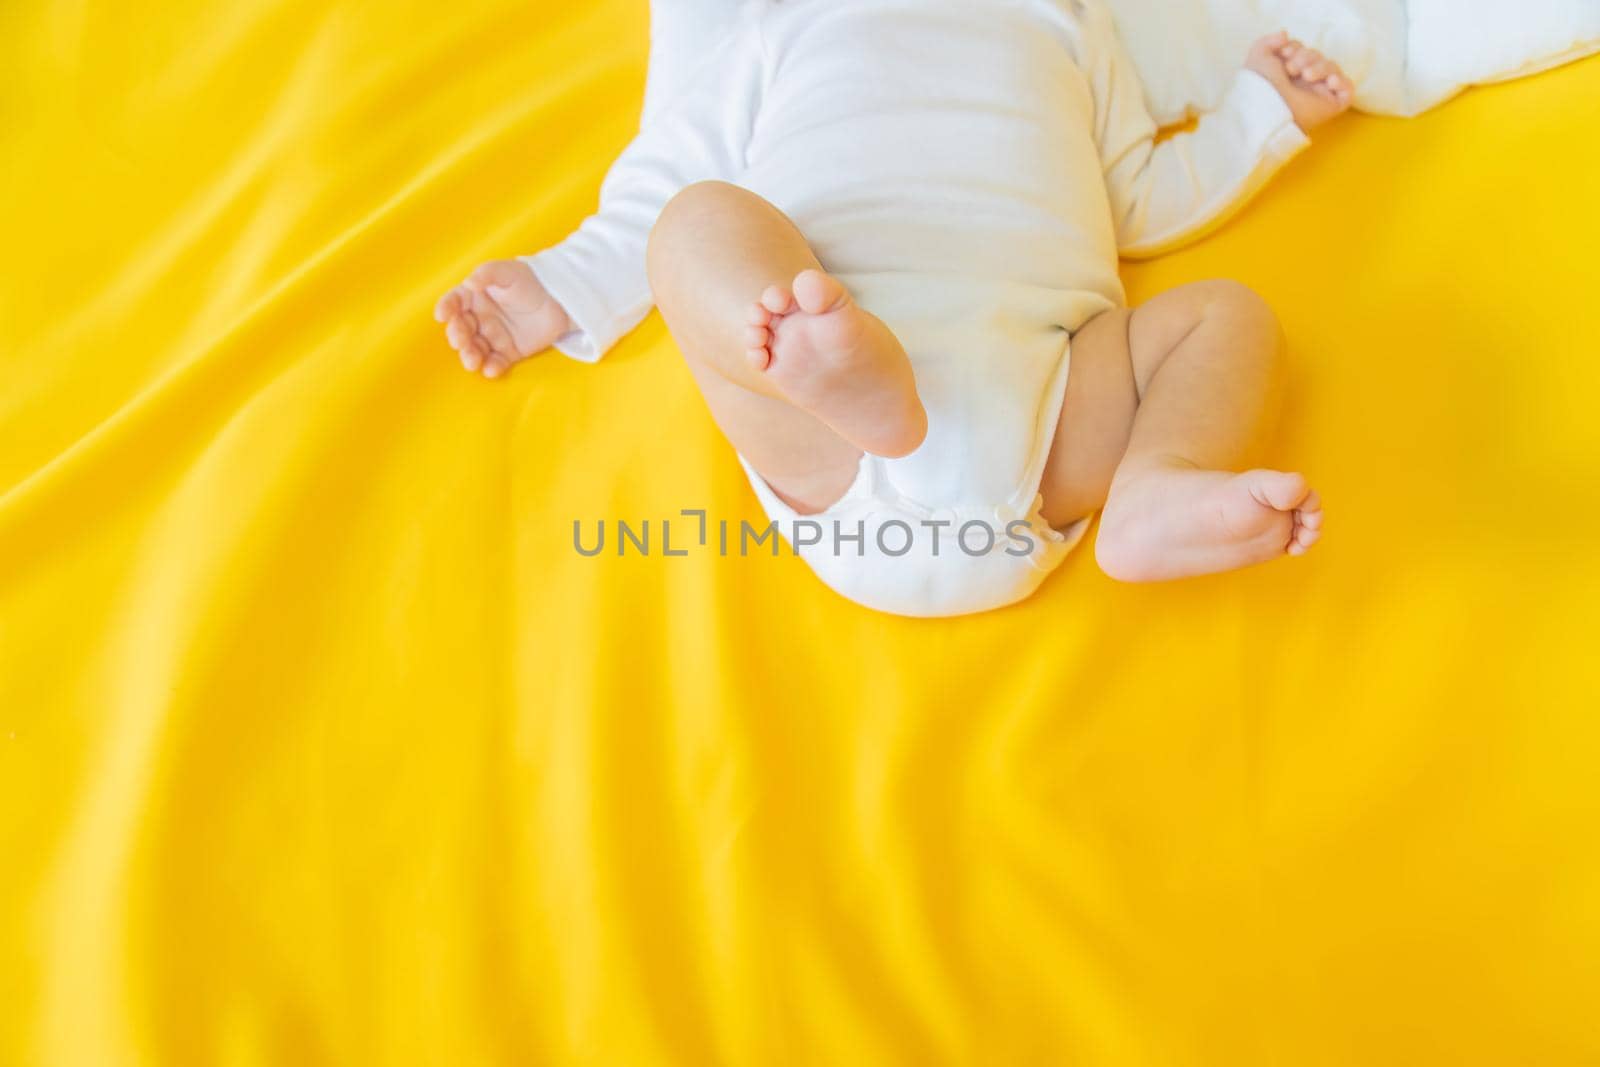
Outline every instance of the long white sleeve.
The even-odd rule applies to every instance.
[[[561,242],[534,255],[520,257],[566,311],[575,328],[554,341],[556,349],[575,359],[593,363],[645,317],[652,305],[644,255],[650,231],[664,204],[686,185],[706,179],[736,180],[745,168],[745,154],[761,92],[761,43],[753,6],[741,7],[735,29],[695,60],[674,56],[679,68],[691,63],[693,72],[667,94],[655,98],[640,131],[609,169],[600,189],[598,210]]]
[[[1241,68],[1216,111],[1202,115],[1194,129],[1157,143],[1158,127],[1148,111],[1136,69],[1108,16],[1098,9],[1086,21],[1086,32],[1091,35],[1087,68],[1096,110],[1096,131],[1121,254],[1132,259],[1155,255],[1201,237],[1223,222],[1263,186],[1277,170],[1309,143],[1279,93],[1264,77]]]
[[[662,104],[676,96],[681,88],[691,82],[703,58],[719,49],[727,37],[745,27],[740,9],[760,0],[651,0],[649,57],[641,126],[649,124]]]

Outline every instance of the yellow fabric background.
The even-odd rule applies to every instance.
[[[572,520],[665,518],[688,506],[737,523],[760,512],[656,316],[598,367],[547,354],[496,384],[462,373],[429,316],[435,297],[483,258],[539,249],[578,222],[636,123],[647,40],[643,1],[182,3],[11,3],[0,9],[0,230],[6,245],[0,328],[0,1063],[49,1067],[131,1064],[1578,1064],[1600,1060],[1600,916],[1595,529],[1600,520],[1597,60],[1467,96],[1420,120],[1342,120],[1225,231],[1190,251],[1129,270],[1135,299],[1204,275],[1234,275],[1270,297],[1292,337],[1294,382],[1278,454],[1311,473],[1329,505],[1328,536],[1309,559],[1157,588],[1112,584],[1080,550],[1032,602],[982,617],[924,623],[867,613],[827,592],[795,558],[579,558]]]

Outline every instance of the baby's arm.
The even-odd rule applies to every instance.
[[[534,255],[488,262],[440,299],[434,312],[466,367],[496,378],[517,361],[552,345],[571,358],[593,363],[646,316],[652,305],[644,254],[651,228],[665,203],[686,184],[709,179],[736,180],[744,167],[744,151],[759,100],[759,43],[756,24],[745,14],[757,5],[742,5],[735,28],[715,47],[694,58],[692,74],[652,95],[652,107],[639,133],[612,165],[601,186],[598,209],[563,241]]]
[[[1098,138],[1121,254],[1134,259],[1167,251],[1212,231],[1255,194],[1280,167],[1309,143],[1306,132],[1348,108],[1352,87],[1335,64],[1280,33],[1258,41],[1218,109],[1201,117],[1193,129],[1157,143],[1157,127],[1146,106],[1137,72],[1108,16],[1093,20],[1091,32],[1099,32],[1089,70],[1095,100]]]

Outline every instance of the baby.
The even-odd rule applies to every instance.
[[[435,313],[466,369],[499,378],[516,362],[548,347],[593,362],[656,305],[765,511],[824,583],[862,605],[905,616],[956,615],[995,608],[1028,597],[1102,512],[1094,554],[1107,575],[1130,582],[1219,572],[1309,550],[1320,534],[1322,505],[1302,474],[1255,468],[1282,388],[1282,335],[1270,308],[1244,285],[1217,280],[1182,286],[1130,310],[1118,276],[1119,255],[1152,255],[1204,234],[1264,184],[1317,127],[1349,108],[1354,87],[1333,62],[1282,32],[1256,42],[1218,109],[1162,141],[1103,0],[745,0],[719,46],[707,48],[667,97],[648,102],[640,132],[607,173],[597,212],[561,243],[532,256],[487,262],[439,300]]]

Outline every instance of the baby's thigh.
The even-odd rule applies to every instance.
[[[1053,527],[1062,528],[1098,510],[1105,503],[1115,471],[1127,449],[1140,399],[1130,349],[1130,325],[1134,312],[1123,307],[1105,311],[1080,328],[1070,340],[1068,378],[1060,417],[1039,490],[1043,498],[1042,516]]]

